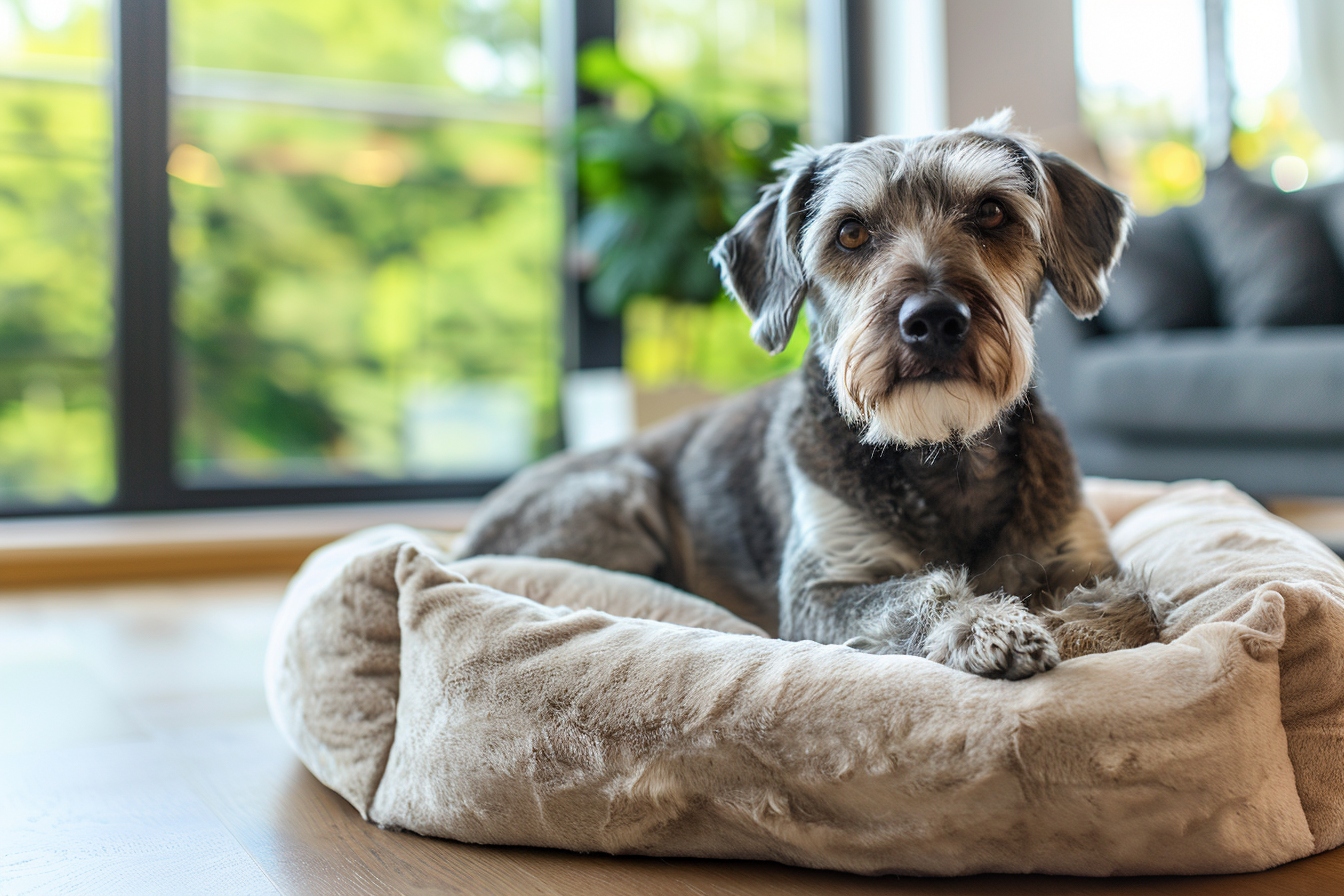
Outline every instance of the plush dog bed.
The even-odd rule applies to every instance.
[[[919,658],[869,655],[840,646],[778,641],[710,603],[651,581],[552,560],[486,557],[452,563],[432,535],[401,527],[371,529],[318,551],[293,580],[275,625],[265,671],[272,717],[310,770],[378,825],[464,841],[654,855],[753,858],[867,873],[952,875],[994,871],[1093,875],[1234,872],[1266,868],[1344,843],[1344,565],[1324,546],[1223,483],[1189,483],[1163,488],[1092,482],[1091,494],[1116,523],[1111,536],[1118,555],[1178,602],[1160,644],[1070,660],[1048,673],[1018,682],[981,679]]]

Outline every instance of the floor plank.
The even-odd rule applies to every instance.
[[[481,857],[481,849],[382,830],[363,821],[348,803],[316,781],[297,761],[268,720],[221,729],[179,732],[170,738],[196,790],[286,894],[369,894],[386,892],[501,893],[528,892],[551,893],[558,892],[501,854]]]
[[[868,894],[1073,896],[1077,894],[1271,894],[1344,892],[1344,849],[1259,874],[1224,877],[1104,879],[990,875],[958,879],[869,878],[765,863],[577,855],[557,850],[474,846],[382,830],[363,821],[348,803],[321,785],[299,764],[267,717],[261,686],[261,660],[283,579],[123,586],[17,596],[0,601],[0,894],[87,893],[428,894],[711,896],[731,894]]]
[[[276,892],[260,867],[188,784],[176,772],[176,763],[160,744],[142,739],[10,754],[0,766],[0,887],[6,894],[252,894]]]
[[[0,665],[0,720],[0,756],[42,751],[144,738],[144,731],[119,704],[112,700],[97,678],[83,663],[69,659],[9,660]],[[53,712],[53,707],[60,707],[61,712]]]

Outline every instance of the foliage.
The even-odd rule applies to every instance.
[[[171,183],[179,361],[178,471],[187,479],[427,475],[409,457],[407,428],[417,395],[483,382],[518,390],[532,410],[532,453],[554,447],[559,364],[557,263],[562,216],[553,155],[540,126],[489,121],[502,103],[540,112],[540,0],[395,0],[373,5],[347,0],[173,0],[173,62],[192,78],[258,74],[339,79],[357,93],[443,96],[483,111],[478,121],[347,112],[308,106],[177,97],[173,107],[173,144],[184,152]],[[0,49],[0,101],[0,502],[106,501],[114,489],[108,358],[111,345],[111,105],[105,88],[107,6],[100,0],[41,5],[0,0]],[[674,289],[638,287],[708,304],[682,307],[682,317],[632,314],[632,365],[654,378],[680,371],[726,389],[765,378],[794,356],[770,359],[750,345],[740,312],[723,303],[704,253],[711,241],[749,202],[772,157],[793,139],[806,97],[801,0],[717,0],[715,17],[660,0],[621,0],[624,65],[607,50],[608,112],[593,116],[595,149],[584,185],[611,192],[629,152],[648,152],[652,166],[635,179],[646,207],[681,216],[683,230],[669,231]]]
[[[750,111],[735,115],[710,116],[664,94],[654,81],[631,68],[609,42],[595,42],[584,49],[579,64],[580,82],[607,101],[581,110],[576,127],[581,207],[578,236],[589,278],[588,300],[595,313],[617,315],[632,298],[642,295],[689,303],[710,303],[720,295],[719,280],[706,258],[712,243],[753,203],[760,186],[773,179],[770,164],[798,141],[798,126]]]
[[[467,93],[443,64],[457,40],[478,41],[498,51],[531,48],[534,53],[539,42],[541,0],[383,0],[377,4],[349,0],[290,0],[284,4],[268,0],[174,0],[171,11],[175,63],[212,69],[271,72],[348,79],[352,81],[436,86]],[[537,83],[527,93],[540,94]]]
[[[1125,191],[1141,214],[1155,214],[1169,207],[1194,203],[1202,196],[1204,183],[1204,161],[1197,149],[1196,129],[1185,121],[1164,102],[1140,102],[1118,91],[1089,90],[1085,88],[1080,91],[1080,101],[1088,130],[1096,140],[1108,173],[1115,186]]]
[[[408,428],[416,398],[482,380],[514,389],[532,410],[531,454],[554,446],[559,352],[556,268],[562,218],[551,156],[540,125],[346,112],[178,97],[173,108],[173,142],[198,164],[172,167],[173,247],[179,273],[175,309],[180,358],[178,455],[186,478],[440,475],[451,470],[415,468],[408,454]],[[106,500],[114,489],[107,360],[111,340],[110,97],[96,84],[105,68],[105,11],[97,0],[74,0],[65,23],[19,21],[17,44],[0,46],[8,69],[37,75],[0,80],[0,501]],[[200,77],[232,72],[327,77],[377,96],[433,89],[490,119],[501,101],[540,120],[539,0],[490,3],[397,0],[372,6],[347,0],[178,0],[173,4],[174,60]],[[463,47],[497,68],[497,82],[458,83],[449,58]],[[0,18],[20,16],[11,0],[0,0]]]
[[[655,99],[674,102],[679,110],[691,110],[711,150],[733,159],[747,153],[751,168],[730,179],[731,189],[724,191],[724,220],[702,235],[687,260],[703,276],[712,272],[704,253],[712,239],[754,201],[756,186],[772,177],[762,162],[787,149],[792,135],[804,132],[808,104],[806,0],[716,0],[712,16],[700,4],[647,0],[621,0],[616,60],[595,50],[592,74],[609,107],[603,120],[632,127],[652,112]],[[637,295],[626,299],[622,316],[625,335],[624,366],[638,385],[651,390],[686,381],[715,392],[732,392],[758,384],[793,369],[800,361],[808,340],[806,321],[801,322],[788,348],[771,357],[752,342],[744,314],[712,283],[696,303]],[[766,150],[762,141],[774,136],[774,146]],[[752,158],[749,147],[761,144]]]
[[[743,311],[723,294],[708,305],[692,305],[647,298],[634,299],[624,311],[625,368],[635,382],[645,388],[654,389],[691,382],[711,391],[723,394],[735,392],[775,378],[795,369],[802,360],[808,341],[807,321],[801,320],[787,348],[771,357],[752,341]]]
[[[1311,173],[1314,179],[1318,172],[1317,160],[1325,161],[1324,141],[1303,112],[1299,98],[1293,90],[1281,89],[1266,98],[1258,121],[1239,121],[1235,123],[1230,148],[1231,157],[1242,169],[1255,170],[1268,168],[1273,160],[1284,155],[1295,156],[1313,164]]]
[[[105,360],[111,344],[110,264],[110,114],[105,94],[91,85],[104,67],[100,10],[82,4],[69,9],[69,20],[61,31],[46,32],[31,28],[7,35],[15,43],[0,49],[12,67],[23,68],[25,50],[36,50],[64,62],[59,70],[65,83],[0,79],[0,504],[21,501],[105,501],[113,491],[112,442]],[[6,5],[0,13],[16,14]]]
[[[255,111],[223,116],[213,110],[182,115],[183,133],[219,154],[223,189],[174,181],[174,245],[181,269],[177,308],[192,396],[180,451],[189,469],[209,473],[221,463],[236,473],[301,475],[348,470],[395,476],[407,473],[403,451],[405,403],[414,392],[440,384],[475,380],[510,381],[525,389],[537,413],[535,452],[553,438],[558,357],[554,262],[558,246],[558,202],[547,172],[541,134],[534,129],[447,122],[391,129],[360,123],[300,120]],[[380,151],[408,161],[406,175],[387,187],[352,184],[339,174],[351,156]],[[512,160],[506,184],[479,160],[502,157]]]
[[[560,239],[560,204],[541,127],[432,119],[196,105],[177,112],[175,139],[208,151],[218,162],[222,187],[173,180],[174,246],[180,269],[178,312],[189,398],[178,449],[188,474],[265,476],[414,475],[407,443],[415,396],[466,382],[503,382],[523,391],[534,413],[532,454],[554,444],[559,355],[556,262]],[[479,69],[511,54],[535,54],[539,39],[540,0],[507,0],[489,5],[437,0],[401,0],[377,5],[309,0],[278,5],[264,0],[180,0],[177,27],[178,56],[185,65],[358,80],[364,89],[387,90],[404,83],[458,94],[479,108],[521,92],[539,114],[539,84],[455,83],[452,59],[463,44],[477,52]]]
[[[617,50],[622,60],[657,85],[662,93],[685,104],[709,119],[756,111],[778,121],[801,123],[807,121],[809,96],[807,19],[809,0],[617,0]]]

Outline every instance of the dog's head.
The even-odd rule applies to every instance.
[[[1007,113],[965,128],[916,139],[881,137],[819,149],[799,148],[779,165],[782,176],[711,252],[727,288],[753,319],[752,336],[759,345],[775,353],[788,343],[804,301],[810,301],[814,348],[829,374],[836,401],[847,420],[865,427],[864,442],[907,445],[971,439],[992,425],[1025,395],[1034,367],[1033,317],[1047,278],[1071,312],[1082,319],[1095,315],[1105,301],[1108,275],[1123,248],[1132,214],[1126,199],[1059,155],[1040,151],[1028,138],[1009,132]]]

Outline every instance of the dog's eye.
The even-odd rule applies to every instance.
[[[855,219],[848,219],[841,223],[837,236],[837,241],[840,246],[848,250],[857,249],[865,244],[870,238],[870,233],[864,225]]]
[[[984,229],[995,229],[1002,226],[1007,220],[1006,212],[1000,202],[991,199],[982,202],[977,210],[975,220],[977,225]]]

